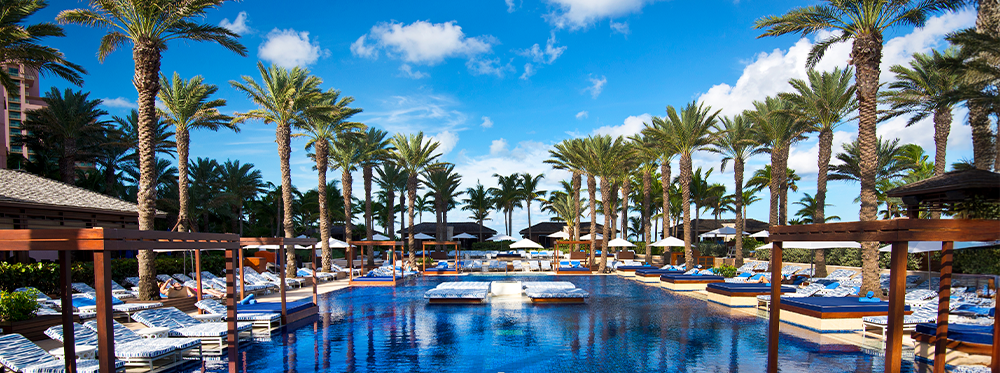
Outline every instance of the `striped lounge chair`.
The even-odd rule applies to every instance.
[[[5,368],[15,372],[32,373],[61,373],[66,371],[64,361],[59,360],[20,334],[10,334],[8,335],[0,335],[0,364]],[[87,359],[77,359],[76,364],[78,373],[99,373],[99,360]],[[124,362],[115,361],[116,371],[124,370]]]
[[[903,319],[903,328],[904,334],[915,330],[916,325],[922,323],[937,322],[938,305],[929,303],[915,309],[911,315],[905,315]],[[884,341],[887,335],[888,321],[888,316],[868,316],[862,318],[863,328],[863,337],[876,336]]]
[[[336,275],[332,273],[319,271],[315,273],[317,280],[322,281],[331,281],[336,279]],[[297,275],[303,277],[312,277],[313,273],[313,270],[308,268],[299,268],[297,271]]]
[[[268,329],[275,328],[281,326],[281,317],[280,313],[249,313],[237,312],[237,321],[247,321],[252,323],[253,327]],[[211,314],[222,315],[224,318],[227,313],[227,307],[215,300],[206,299],[195,303],[195,306],[204,311]]]
[[[114,346],[116,359],[123,361],[126,366],[148,367],[152,371],[156,362],[161,362],[165,366],[173,365],[181,360],[180,354],[173,346],[147,344],[141,341],[124,342],[115,340]],[[74,330],[75,344],[98,347],[98,335],[95,331],[80,324],[74,323]],[[60,342],[64,342],[64,331],[62,325],[57,325],[49,328],[45,331],[45,335]]]
[[[196,356],[200,357],[202,353],[201,345],[201,340],[196,338],[151,338],[143,339],[139,334],[120,323],[116,321],[112,321],[115,343],[128,343],[141,342],[145,344],[168,347],[174,348],[181,356],[196,355],[193,353],[197,352]],[[98,329],[97,322],[92,320],[82,324],[96,333]]]
[[[815,283],[804,287],[797,288],[794,293],[781,294],[783,298],[795,298],[810,297],[815,295],[821,290],[825,288],[824,285]],[[762,308],[769,311],[771,299],[771,295],[757,295],[758,303],[758,308]]]
[[[225,342],[228,330],[227,323],[221,322],[207,322],[203,323],[181,311],[173,307],[166,307],[138,312],[132,318],[148,327],[160,327],[167,328],[169,336],[176,337],[196,338],[201,339],[202,343],[215,345],[221,347],[225,346]],[[252,327],[251,323],[238,323],[237,332],[240,339],[248,339]]]
[[[130,319],[135,312],[162,307],[162,303],[158,302],[138,303],[126,303],[114,296],[111,297],[112,304],[113,316],[121,318]],[[80,307],[80,311],[85,312],[96,311],[96,302],[97,298],[96,293],[80,293],[72,295],[74,299],[81,300],[86,299],[86,302],[95,304],[95,305],[91,306]]]

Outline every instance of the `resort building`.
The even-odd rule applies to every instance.
[[[549,221],[537,223],[531,226],[531,236],[528,235],[528,227],[519,231],[520,235],[546,247],[554,247],[555,242],[562,239],[551,238],[547,236],[559,232],[568,232],[568,228],[566,222],[560,222]],[[590,222],[580,222],[580,236],[585,235],[590,233]],[[599,235],[603,233],[603,224],[595,224]]]
[[[437,237],[436,231],[438,225],[434,222],[425,222],[414,225],[413,229],[416,234],[422,233],[436,238],[440,240],[449,241],[454,240],[453,237],[460,235],[464,233],[476,237],[475,239],[469,239],[469,241],[476,242],[481,242],[497,234],[497,231],[485,226],[481,226],[475,222],[445,222],[447,233],[445,237]],[[407,237],[409,233],[408,227],[396,231],[403,237]]]
[[[735,228],[735,219],[691,219],[691,225],[692,229],[696,230],[696,235],[692,237],[692,242],[696,242],[699,240],[697,236],[714,230],[726,227],[731,228]],[[745,219],[744,226],[744,231],[752,234],[764,230],[768,229],[768,223],[753,219]],[[684,229],[684,224],[682,222],[670,227],[670,235],[678,238],[683,239]],[[730,241],[734,236],[726,236],[723,241]]]
[[[2,66],[14,81],[18,88],[16,92],[7,91],[6,87],[0,86],[0,93],[2,93],[5,112],[0,120],[3,131],[0,137],[0,144],[4,148],[0,153],[0,168],[7,168],[8,160],[12,155],[18,155],[28,159],[33,158],[34,153],[23,144],[22,139],[27,135],[27,131],[23,129],[23,122],[28,111],[42,108],[46,106],[45,102],[40,98],[38,72],[26,70],[22,65],[14,65],[8,64]]]

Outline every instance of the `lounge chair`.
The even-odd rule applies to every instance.
[[[331,281],[336,279],[336,275],[332,273],[326,272],[320,272],[315,273],[317,281]],[[313,270],[309,268],[299,268],[297,271],[297,275],[301,277],[313,277]]]
[[[120,323],[112,321],[115,343],[123,342],[127,343],[140,341],[145,344],[175,348],[181,356],[194,355],[195,350],[197,352],[196,356],[202,356],[201,339],[193,338],[142,338],[139,334]],[[98,330],[97,322],[92,320],[82,324],[96,333]]]
[[[56,358],[20,334],[11,334],[7,335],[0,335],[0,365],[14,372],[33,373],[60,373],[65,372],[65,362]],[[77,373],[99,373],[99,360],[87,359],[76,359]],[[115,361],[115,371],[124,369],[125,364],[121,361]]]
[[[810,297],[815,295],[821,290],[825,288],[825,285],[814,283],[804,287],[797,288],[794,293],[790,293],[782,294],[782,298],[791,298]],[[758,303],[758,308],[762,308],[766,310],[770,309],[771,295],[757,295]]]
[[[528,262],[529,270],[532,271],[540,271],[540,266],[539,261],[535,260],[533,260]]]
[[[919,289],[912,290],[908,292],[904,295],[904,300],[907,305],[916,306],[923,305],[931,302],[936,299],[938,295],[937,291],[929,290],[925,288]]]
[[[133,366],[148,367],[151,371],[157,361],[163,362],[163,365],[172,365],[181,360],[180,354],[174,347],[163,345],[148,344],[141,341],[124,342],[115,340],[114,351],[116,359],[123,361],[126,366]],[[98,335],[94,330],[73,322],[75,344],[98,347]],[[64,342],[64,331],[62,325],[57,325],[49,328],[45,331],[45,335],[60,342]]]
[[[251,322],[254,327],[269,329],[281,326],[281,313],[248,313],[237,311],[237,321],[246,321]],[[221,315],[224,317],[227,315],[227,307],[215,300],[207,299],[195,303],[195,306],[207,313]]]
[[[928,303],[918,308],[914,309],[912,315],[905,315],[903,319],[903,330],[906,335],[915,330],[916,325],[922,323],[937,322],[938,305],[936,303],[932,304]],[[888,316],[870,316],[861,318],[864,327],[863,338],[867,338],[870,334],[884,340],[887,336],[888,320]]]
[[[140,311],[162,307],[163,303],[157,302],[131,303],[125,303],[113,295],[111,298],[114,317],[124,317],[130,320],[133,314]],[[82,311],[87,312],[92,310],[96,311],[96,300],[97,298],[95,293],[81,293],[73,295],[73,299],[74,306]]]
[[[182,273],[178,273],[180,274],[176,274],[172,275],[173,278],[183,283],[189,281],[194,281],[194,279]]]
[[[539,262],[539,266],[540,270],[545,271],[550,271],[552,270],[551,261],[545,260],[543,260]]]
[[[286,285],[291,288],[301,288],[304,282],[302,279],[286,277],[285,280]],[[264,272],[259,275],[271,282],[276,284],[280,282],[280,277],[272,273],[268,272]]]
[[[142,311],[133,315],[133,319],[148,327],[162,327],[168,329],[168,334],[172,337],[200,338],[203,344],[212,344],[224,347],[228,329],[227,323],[219,322],[207,322],[203,323],[181,311],[171,306],[157,309]],[[241,340],[248,337],[252,327],[252,323],[237,323],[237,331]],[[245,333],[247,337],[242,337]]]
[[[343,268],[336,264],[332,264],[331,267],[334,270],[338,272],[351,273],[355,276],[361,276],[361,270],[357,268],[352,268],[349,272],[348,270]]]

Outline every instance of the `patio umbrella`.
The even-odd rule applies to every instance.
[[[942,242],[938,241],[912,241],[908,243],[907,252],[912,254],[915,253],[925,253],[927,258],[928,266],[928,280],[930,279],[931,275],[930,253],[936,251],[942,251]],[[971,242],[954,242],[953,250],[969,248],[989,246],[1000,244],[1000,241],[987,242],[977,241]],[[880,252],[891,252],[892,245],[888,245],[879,249]],[[930,290],[932,290],[930,281],[928,284]]]
[[[516,240],[512,237],[504,234],[499,234],[494,236],[487,239],[487,241],[514,241]]]
[[[718,229],[707,232],[699,236],[703,238],[710,237],[721,237],[735,235],[739,232],[735,228],[729,227],[723,227]],[[749,232],[742,232],[743,235],[749,235]]]
[[[767,230],[763,230],[761,231],[760,231],[750,235],[750,237],[757,238],[765,238],[769,237],[769,233]]]
[[[684,246],[684,241],[674,237],[668,237],[663,239],[662,239],[651,244],[651,246],[662,247],[677,247]]]
[[[329,247],[332,248],[348,248],[349,246],[346,242],[333,238],[329,238],[328,243],[329,241]],[[321,247],[322,241],[318,241],[315,245],[317,248]]]
[[[547,237],[559,239],[566,239],[570,238],[569,234],[564,231],[560,231],[546,236]]]
[[[579,239],[587,241],[588,240],[592,240],[592,235],[590,234],[588,234],[583,236]],[[597,233],[596,240],[602,240],[604,239],[603,235]]]
[[[635,247],[635,245],[628,241],[620,238],[616,238],[608,242],[608,246],[611,247]]]
[[[376,241],[386,241],[391,240],[391,238],[381,234],[377,233],[375,233],[372,239]]]
[[[418,233],[414,235],[414,238],[417,240],[431,240],[435,239],[434,237],[426,234],[420,233]]]
[[[535,248],[540,249],[545,248],[537,243],[528,239],[523,239],[510,245],[510,248],[522,249],[526,249]]]
[[[458,235],[451,237],[454,239],[476,239],[477,237],[468,233],[462,233]]]

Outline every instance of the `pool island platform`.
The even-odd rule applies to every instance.
[[[889,302],[861,302],[858,297],[805,297],[803,298],[782,298],[780,308],[780,321],[820,333],[845,333],[862,332],[864,328],[861,318],[869,316],[887,316],[889,311]],[[907,305],[904,309],[906,314],[912,313]]]
[[[706,290],[708,284],[715,283],[724,283],[724,277],[711,275],[702,275],[666,274],[659,277],[661,286],[671,291],[682,292],[701,291]]]
[[[641,282],[654,283],[659,283],[661,275],[680,275],[684,273],[684,271],[674,270],[670,270],[654,268],[655,269],[642,269],[634,271],[634,279],[635,279]]]
[[[721,283],[709,283],[706,288],[708,301],[734,308],[752,308],[758,305],[757,295],[770,295],[771,291],[769,283],[731,283],[721,282]],[[782,286],[781,291],[782,294],[795,292],[795,288],[790,286]]]

